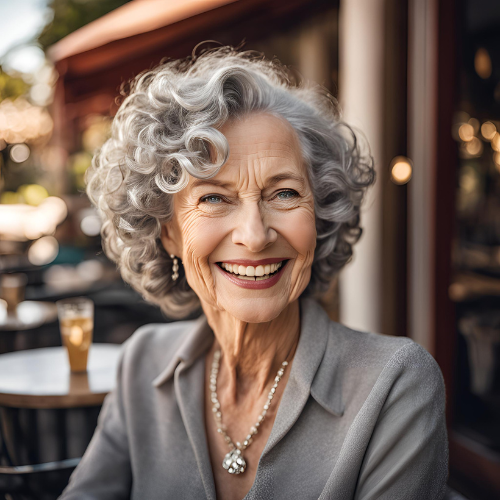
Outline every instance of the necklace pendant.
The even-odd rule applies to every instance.
[[[224,468],[231,474],[238,474],[243,473],[246,469],[246,462],[241,453],[240,449],[235,448],[228,453],[227,453],[224,459],[222,464]]]

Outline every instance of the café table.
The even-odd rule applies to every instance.
[[[57,307],[53,302],[41,301],[24,301],[18,304],[14,313],[8,314],[4,301],[0,299],[0,354],[6,353],[14,351],[39,347],[44,347],[44,343],[48,343],[48,345],[54,345],[54,339],[58,339],[60,335],[58,327],[56,324],[57,318]]]
[[[57,493],[61,491],[85,450],[95,429],[99,412],[105,396],[114,388],[118,361],[122,345],[93,343],[90,348],[87,372],[71,374],[65,347],[51,347],[0,354],[0,493],[11,484],[19,484],[34,494],[33,498],[57,498]],[[16,475],[22,478],[8,482]]]
[[[3,300],[0,304],[0,331],[24,330],[36,328],[45,323],[51,322],[57,319],[57,308],[55,304],[50,302],[36,301],[24,301],[18,304],[14,314],[8,314]]]

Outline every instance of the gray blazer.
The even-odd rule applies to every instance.
[[[300,299],[301,335],[288,380],[269,439],[259,461],[255,482],[244,500],[373,499],[431,500],[444,497],[448,470],[448,446],[445,422],[445,388],[441,372],[433,357],[423,348],[408,338],[356,331],[330,320],[318,303],[311,299]],[[217,498],[204,428],[204,354],[213,342],[213,335],[204,315],[194,321],[146,325],[140,328],[124,343],[119,365],[115,390],[106,397],[93,438],[61,497],[65,500],[103,499],[166,500]]]

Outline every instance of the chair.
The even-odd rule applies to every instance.
[[[56,500],[68,483],[70,475],[79,463],[95,429],[100,407],[93,407],[58,409],[36,409],[0,407],[0,500]]]
[[[79,463],[80,458],[73,458],[60,461],[35,465],[15,466],[0,466],[0,495],[4,498],[8,498],[14,500],[55,500],[59,497],[69,480],[70,475]]]

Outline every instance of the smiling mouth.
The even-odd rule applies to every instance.
[[[253,266],[245,266],[221,262],[216,263],[224,272],[233,276],[238,279],[249,281],[264,281],[270,279],[274,276],[279,273],[289,260],[287,259],[275,264],[260,265],[255,267]]]

